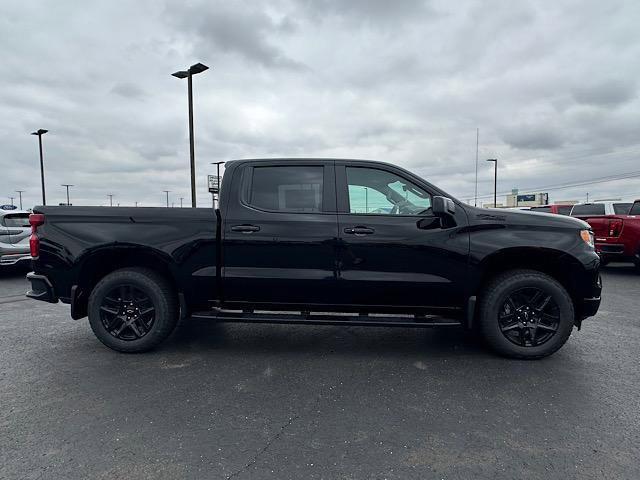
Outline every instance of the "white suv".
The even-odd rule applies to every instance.
[[[6,210],[0,209],[0,266],[13,265],[31,260],[29,243],[29,239],[31,230],[29,223],[29,212],[18,210]]]

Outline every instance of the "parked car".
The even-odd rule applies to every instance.
[[[590,217],[598,215],[623,215],[628,214],[632,205],[632,202],[610,201],[599,201],[601,202],[582,203],[575,204],[572,208],[570,215],[576,217],[582,218],[583,217]]]
[[[123,352],[141,352],[157,346],[172,332],[180,315],[221,321],[418,327],[447,326],[477,327],[496,352],[516,358],[542,358],[561,348],[575,327],[597,312],[600,302],[599,256],[594,251],[592,233],[587,223],[573,218],[532,213],[469,207],[417,176],[397,166],[369,161],[310,159],[228,161],[223,179],[219,209],[72,207],[36,207],[30,220],[35,230],[31,240],[34,271],[27,276],[32,285],[28,297],[46,301],[70,303],[72,318],[88,317],[92,330],[105,345]]]
[[[552,204],[548,205],[537,206],[531,207],[531,211],[542,213],[549,213],[563,215],[570,215],[573,206],[564,204]]]
[[[610,215],[590,217],[585,217],[585,219],[591,226],[595,235],[595,243],[596,251],[601,257],[603,264],[606,264],[612,261],[623,262],[631,262],[635,264],[636,268],[640,271],[640,200],[636,200],[632,205],[629,211],[630,215]]]
[[[29,244],[29,237],[31,230],[29,222],[29,212],[15,209],[0,209],[0,267],[19,264],[27,264],[31,259]]]

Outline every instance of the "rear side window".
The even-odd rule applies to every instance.
[[[567,215],[567,216],[571,214],[571,211],[573,207],[570,205],[564,205],[558,207],[558,213],[561,215]]]
[[[640,215],[640,202],[635,202],[631,208],[630,213],[630,215]]]
[[[5,215],[2,224],[7,227],[30,227],[29,220],[29,214],[11,214]]]
[[[620,215],[624,215],[629,214],[630,209],[633,205],[630,203],[614,203],[613,205],[614,213]]]
[[[532,207],[531,210],[536,212],[545,213],[552,213],[551,211],[551,207],[547,206],[542,206],[540,207]]]
[[[323,166],[265,166],[263,167],[254,167],[249,198],[249,204],[260,209],[273,211],[307,213],[308,212],[321,212],[323,201]]]
[[[600,203],[596,204],[591,204],[575,205],[572,210],[571,213],[572,216],[603,215],[605,215],[605,205]]]

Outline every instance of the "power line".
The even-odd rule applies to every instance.
[[[626,173],[594,178],[576,182],[560,184],[555,184],[544,186],[530,188],[519,191],[522,193],[533,193],[543,191],[557,190],[595,184],[640,177],[640,171],[635,171]],[[493,197],[492,193],[487,195],[479,195],[478,198],[488,198]],[[510,190],[505,192],[500,192],[499,195],[506,195],[511,194]],[[470,195],[463,195],[461,197],[467,197]]]

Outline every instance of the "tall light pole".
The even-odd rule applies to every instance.
[[[165,190],[162,192],[166,193],[166,207],[169,208],[169,195],[170,191],[169,190]]]
[[[69,188],[75,186],[71,184],[62,184],[61,186],[67,187],[66,188],[66,194],[67,202],[67,206],[71,206],[70,205]]]
[[[192,79],[193,75],[206,71],[209,67],[201,63],[196,63],[190,67],[185,71],[179,71],[172,74],[173,76],[181,79],[186,78],[188,79],[188,99],[189,121],[190,154],[191,187],[192,207],[196,208],[195,165],[194,138],[193,113],[193,102]]]
[[[114,206],[113,205],[113,196],[115,195],[111,194],[106,195],[109,197],[110,203],[110,207]]]
[[[183,201],[184,197],[180,197],[180,208],[183,208]]]
[[[26,192],[23,190],[16,190],[16,193],[19,193],[19,207],[22,211],[22,193]]]
[[[35,132],[30,133],[33,135],[37,135],[39,140],[39,153],[40,159],[41,177],[42,199],[43,206],[47,205],[46,204],[45,185],[44,173],[43,156],[42,135],[49,131],[45,129],[40,129]]]
[[[11,196],[9,197],[11,206],[15,205],[14,204],[14,199],[16,198]]]
[[[494,162],[494,208],[497,208],[497,177],[498,159],[487,159],[486,161],[490,162]]]

